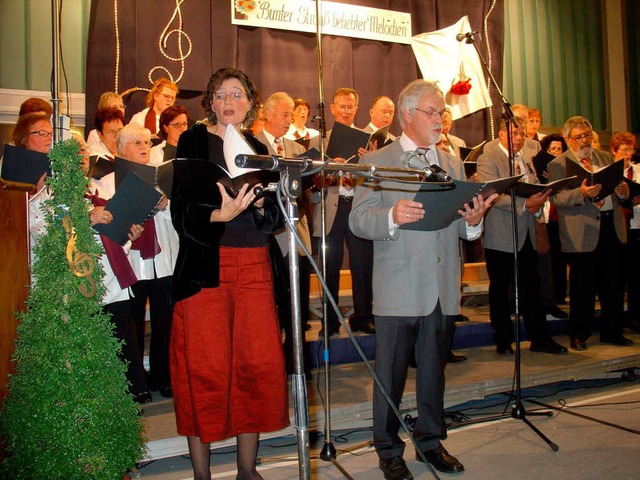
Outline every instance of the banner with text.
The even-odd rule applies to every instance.
[[[322,1],[320,5],[320,30],[322,34],[342,36],[406,44],[411,44],[412,33],[411,28],[411,17],[409,13]],[[232,23],[236,25],[280,29],[316,33],[316,3],[309,0],[231,0],[231,13]]]

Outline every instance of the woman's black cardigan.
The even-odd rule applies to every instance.
[[[173,303],[189,297],[199,292],[201,288],[212,288],[219,286],[219,254],[220,240],[226,224],[222,222],[210,222],[211,213],[221,205],[221,196],[216,182],[224,172],[216,166],[209,153],[209,134],[204,124],[197,124],[181,135],[178,143],[176,158],[173,163],[174,173],[171,201],[172,223],[179,237],[179,250],[173,276],[171,294]],[[275,201],[272,197],[265,197],[264,209],[260,212],[251,206],[242,215],[250,215],[253,223],[260,232],[270,233],[281,225],[281,217]],[[250,135],[247,140],[257,154],[268,154],[267,147]],[[218,159],[224,166],[224,159]]]

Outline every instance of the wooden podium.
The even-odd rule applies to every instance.
[[[15,312],[25,310],[30,280],[29,267],[30,247],[29,243],[28,194],[36,189],[33,185],[6,181],[0,178],[0,319],[0,404],[7,393],[6,387],[8,375],[12,370],[11,359],[14,348],[14,341],[16,337],[17,318]]]

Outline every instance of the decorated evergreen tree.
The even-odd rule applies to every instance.
[[[2,414],[2,427],[8,455],[2,467],[9,479],[121,479],[145,453],[141,419],[138,407],[129,395],[125,375],[126,366],[118,356],[121,344],[114,336],[110,318],[101,310],[101,299],[104,294],[103,272],[98,259],[102,252],[90,226],[86,198],[87,181],[80,166],[79,144],[74,140],[58,142],[50,152],[53,176],[47,181],[54,197],[46,202],[46,233],[41,236],[35,249],[36,259],[32,268],[33,282],[27,303],[28,311],[20,316],[15,354],[16,369],[9,382],[9,391]]]

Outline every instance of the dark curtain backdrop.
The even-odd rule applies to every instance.
[[[202,118],[201,95],[211,73],[222,66],[232,66],[247,72],[260,89],[262,100],[274,91],[283,90],[291,95],[306,98],[312,106],[312,114],[317,114],[319,91],[315,35],[281,30],[239,27],[231,24],[231,9],[229,0],[187,0],[182,4],[183,30],[191,40],[194,49],[185,62],[185,73],[178,83],[182,95],[178,102],[188,108],[192,119]],[[395,100],[405,84],[421,76],[410,45],[406,45],[324,35],[322,41],[325,103],[328,129],[334,123],[329,108],[332,93],[339,87],[354,87],[360,95],[360,107],[355,124],[363,128],[369,123],[369,104],[375,96],[386,95]],[[167,60],[161,53],[158,44],[159,36],[175,12],[175,3],[170,1],[146,0],[119,0],[118,5],[119,53],[120,61],[118,87],[120,93],[132,87],[150,87],[148,72],[155,65],[165,66],[176,79],[181,71],[180,63]],[[494,3],[487,30],[492,51],[492,71],[498,82],[502,83],[503,22],[503,0],[349,0],[340,2],[411,13],[413,34],[429,32],[451,25],[467,14],[473,30],[482,32],[484,17]],[[114,0],[92,0],[87,65],[86,100],[87,126],[91,129],[99,95],[103,92],[115,90],[116,42]],[[471,146],[489,137],[487,112],[483,110],[455,122],[453,133],[466,139]],[[144,107],[145,92],[136,92],[127,97],[127,119]],[[169,38],[166,53],[177,58],[177,34]],[[494,106],[493,116],[500,115],[499,101],[492,89]],[[154,79],[167,74],[158,70],[153,75]],[[399,133],[399,126],[396,120],[391,131]],[[178,24],[175,19],[169,29],[177,28]],[[476,36],[485,55],[480,36]],[[187,50],[187,42],[183,41],[183,50]]]

